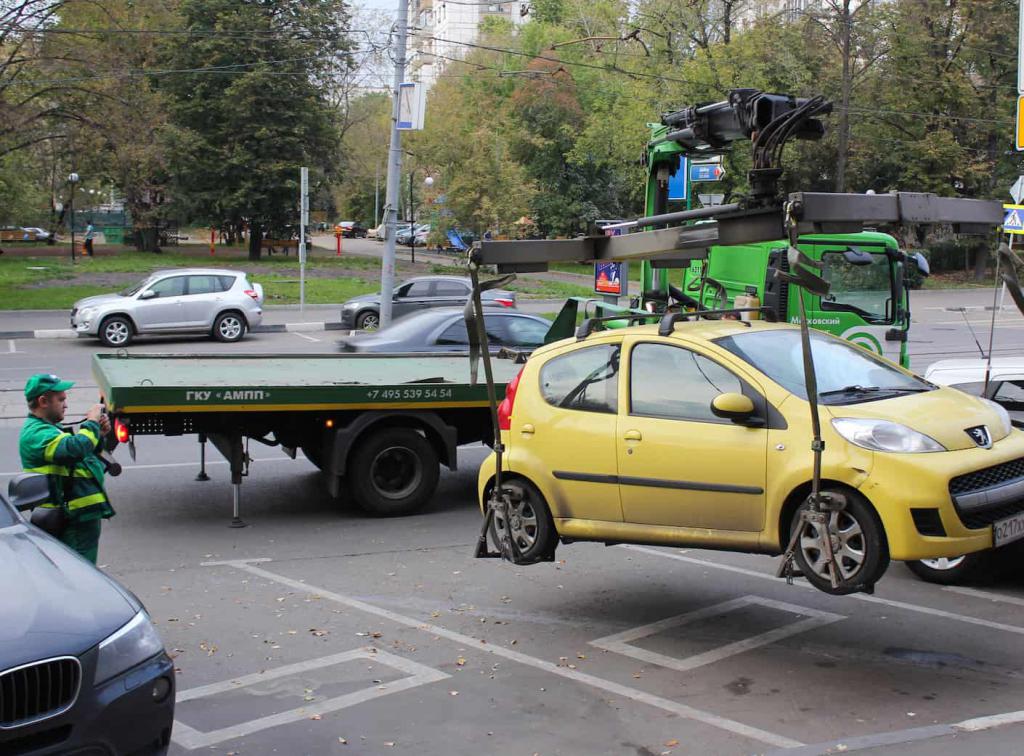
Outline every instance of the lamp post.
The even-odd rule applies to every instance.
[[[410,219],[410,236],[411,262],[415,264],[416,225],[415,220],[415,209],[413,197],[413,186],[415,170],[411,170],[409,176],[409,200],[408,204]],[[433,176],[427,175],[424,179],[424,185],[428,188],[433,185],[434,181]]]
[[[75,171],[68,175],[67,179],[70,186],[70,193],[69,206],[71,221],[71,257],[73,264],[76,260],[75,251],[75,226],[74,201],[76,186],[79,181],[79,176]]]

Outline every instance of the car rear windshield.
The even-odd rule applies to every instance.
[[[845,404],[891,397],[895,395],[932,390],[934,386],[916,377],[908,375],[890,364],[843,340],[813,331],[810,339],[819,397],[824,404]],[[799,329],[750,332],[717,339],[715,343],[747,362],[782,387],[803,399],[807,398],[804,380],[803,356]]]

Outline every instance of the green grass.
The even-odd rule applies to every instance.
[[[586,276],[592,279],[594,274],[594,267],[592,263],[553,263],[549,265],[550,270],[566,273],[576,274]],[[640,282],[640,263],[635,263],[629,266],[628,274],[628,280],[636,282]]]

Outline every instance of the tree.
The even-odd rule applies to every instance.
[[[183,0],[180,10],[187,28],[195,32],[186,45],[178,43],[167,52],[167,66],[183,72],[164,81],[162,87],[173,99],[172,203],[194,219],[220,225],[249,226],[249,259],[259,259],[263,232],[282,233],[296,221],[300,165],[309,165],[313,186],[333,171],[338,151],[337,132],[326,93],[330,79],[350,66],[349,43],[344,31],[347,15],[343,0],[257,0]]]

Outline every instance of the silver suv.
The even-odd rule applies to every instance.
[[[105,345],[112,347],[127,346],[136,335],[174,333],[208,333],[215,339],[226,342],[240,341],[247,330],[262,323],[263,286],[249,282],[245,273],[236,270],[195,268],[157,271],[139,283],[119,293],[88,297],[76,302],[71,312],[71,327],[78,335],[98,337]]]

